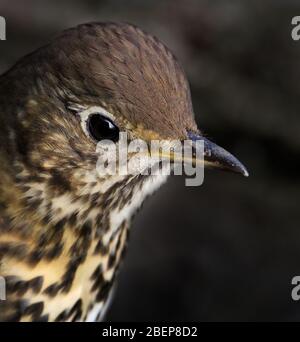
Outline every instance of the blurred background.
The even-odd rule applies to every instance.
[[[191,85],[194,108],[198,124],[214,141],[234,153],[249,169],[251,176],[247,179],[237,175],[207,171],[204,185],[198,188],[185,187],[183,178],[173,177],[160,191],[147,201],[134,222],[128,254],[119,277],[119,282],[114,300],[108,314],[108,321],[300,321],[300,303],[291,300],[291,279],[300,274],[300,43],[291,39],[291,18],[300,14],[299,0],[230,0],[226,1],[192,0],[116,0],[54,1],[32,0],[23,1],[0,0],[0,14],[7,20],[7,41],[0,41],[0,74],[25,54],[41,46],[63,29],[88,21],[123,21],[133,23],[158,37],[173,50],[186,71]]]

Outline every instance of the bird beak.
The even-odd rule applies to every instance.
[[[233,172],[242,174],[244,176],[248,178],[249,174],[245,166],[235,157],[230,153],[221,147],[212,142],[206,138],[202,136],[193,133],[189,133],[188,136],[192,142],[193,146],[192,145],[193,153],[193,163],[197,165],[198,164],[203,164],[203,160],[198,160],[196,155],[195,144],[199,140],[204,142],[204,166],[209,168],[225,170]]]

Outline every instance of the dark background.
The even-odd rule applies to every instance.
[[[207,172],[204,186],[197,188],[185,188],[183,178],[173,177],[157,194],[147,201],[134,223],[129,251],[121,273],[117,292],[107,318],[112,321],[267,321],[300,321],[300,304],[291,300],[291,279],[300,273],[300,162],[300,43],[291,39],[291,18],[300,14],[300,2],[295,0],[215,1],[178,0],[158,1],[99,1],[52,1],[30,0],[22,1],[0,0],[0,15],[7,18],[7,42],[0,41],[0,73],[4,71],[23,55],[44,44],[62,29],[88,21],[124,21],[133,23],[154,34],[167,44],[179,58],[189,77],[198,125],[213,139],[239,157],[249,169],[251,177],[247,179],[240,176],[217,172]]]

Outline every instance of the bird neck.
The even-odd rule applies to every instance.
[[[1,197],[0,206],[0,217],[6,220],[6,225],[15,236],[29,241],[36,251],[30,258],[31,262],[38,262],[47,250],[56,250],[53,256],[58,257],[63,247],[59,248],[57,246],[65,243],[70,240],[75,240],[83,236],[86,244],[92,241],[99,241],[100,247],[108,248],[109,244],[122,226],[128,223],[144,201],[146,197],[150,195],[166,181],[167,176],[145,176],[139,175],[126,177],[120,181],[115,182],[102,193],[92,191],[91,194],[68,192],[63,192],[55,195],[49,191],[49,181],[45,183],[45,179],[25,174],[14,183],[6,174],[0,182]]]

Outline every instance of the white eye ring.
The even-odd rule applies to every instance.
[[[100,114],[103,116],[107,117],[109,119],[114,122],[115,121],[115,117],[110,113],[102,107],[98,106],[91,106],[93,107],[89,107],[81,111],[78,111],[78,115],[80,116],[81,120],[81,126],[84,132],[87,136],[87,137],[91,138],[90,134],[87,127],[88,125],[88,120],[91,114],[99,113]]]

